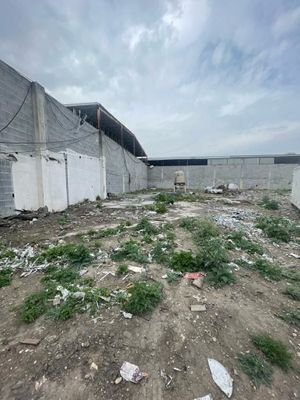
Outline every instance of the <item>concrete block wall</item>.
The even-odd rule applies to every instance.
[[[120,193],[131,192],[147,188],[148,181],[147,172],[147,167],[143,162],[136,158],[118,144],[103,134],[103,152],[106,163],[106,185],[107,193],[120,194]]]
[[[95,157],[99,157],[100,153],[99,144],[99,134],[97,129],[87,123],[80,124],[80,118],[48,94],[45,97],[46,125],[47,139],[48,143],[47,148],[52,151],[65,151],[67,148],[72,150],[77,153]]]
[[[158,166],[148,167],[148,187],[155,187],[165,189],[173,189],[174,185],[174,181],[175,171],[181,170],[184,171],[188,189],[202,189],[208,186],[216,186],[231,183],[235,183],[242,189],[291,189],[292,185],[292,177],[294,168],[299,164],[274,164],[274,157],[258,157],[222,158],[208,159],[207,165],[162,166]],[[151,158],[148,163],[151,165]]]
[[[291,201],[294,206],[296,206],[300,211],[300,167],[296,167],[293,174],[293,181],[291,197]]]
[[[14,205],[14,196],[12,180],[11,167],[11,160],[1,159],[0,157],[0,216],[6,216],[11,215],[14,211],[15,206]]]

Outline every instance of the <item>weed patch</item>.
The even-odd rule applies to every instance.
[[[136,227],[136,231],[141,232],[150,236],[155,235],[156,235],[159,233],[159,229],[153,224],[150,222],[148,218],[144,217],[139,221],[139,222]]]
[[[205,240],[216,237],[220,234],[220,230],[218,226],[213,221],[206,219],[199,219],[191,217],[187,217],[180,220],[180,227],[192,232],[195,243],[199,245]]]
[[[279,314],[277,316],[291,325],[293,325],[299,327],[300,327],[300,308],[296,309],[291,309],[283,311]]]
[[[288,296],[292,299],[298,301],[300,301],[300,285],[296,285],[292,286],[287,286],[283,293]]]
[[[256,227],[262,229],[266,236],[273,239],[285,242],[289,242],[294,234],[299,234],[299,229],[288,219],[283,217],[273,216],[262,216],[257,218]]]
[[[137,262],[142,263],[148,262],[148,259],[146,255],[141,248],[138,242],[137,242],[133,240],[130,240],[126,242],[120,248],[116,250],[112,253],[111,258],[116,261],[128,260]]]
[[[164,203],[170,205],[174,204],[175,200],[175,196],[169,193],[161,192],[155,197],[155,201],[158,203]]]
[[[157,282],[151,282],[141,281],[136,283],[135,283],[133,287],[129,289],[129,296],[124,305],[124,309],[129,312],[135,315],[142,315],[151,312],[158,304],[163,298],[163,293],[161,284]]]
[[[178,252],[175,252],[171,257],[169,265],[173,270],[181,272],[188,272],[197,271],[199,270],[196,257],[195,257],[191,251],[182,251]]]
[[[227,250],[224,248],[223,243],[220,239],[212,238],[214,239],[207,240],[203,242],[196,257],[197,259],[197,263],[201,268],[202,270],[207,271],[212,270],[216,268],[219,268],[225,264],[229,263],[229,256]]]
[[[262,334],[256,335],[251,336],[252,343],[262,352],[271,363],[278,366],[286,372],[292,365],[293,354],[290,352],[285,344],[279,340],[273,339],[270,335],[266,334]]]
[[[129,270],[128,269],[128,265],[124,264],[120,264],[117,269],[117,275],[125,275],[127,274]]]
[[[257,388],[262,384],[269,386],[271,385],[273,378],[273,370],[271,366],[260,357],[254,354],[238,354],[238,360],[241,370],[247,375]]]
[[[61,245],[50,248],[37,257],[38,262],[42,262],[45,260],[49,262],[58,261],[67,262],[72,265],[76,265],[80,266],[89,263],[92,259],[90,254],[89,249],[82,244],[67,244],[65,245]]]
[[[36,293],[34,293],[27,297],[24,303],[20,309],[20,317],[22,321],[26,323],[30,323],[34,321],[39,317],[45,313],[47,309],[47,296],[46,292],[42,291]]]
[[[267,196],[264,196],[259,204],[262,207],[269,210],[278,210],[280,207],[279,203],[276,201],[271,199]]]
[[[178,282],[181,278],[182,274],[174,271],[168,271],[167,274],[167,278],[166,278],[168,283],[171,284]]]
[[[116,227],[114,228],[109,228],[98,230],[90,230],[88,233],[89,236],[94,239],[101,239],[113,236],[118,235],[126,231],[127,227],[131,225],[130,221],[125,221],[127,222],[123,222]]]
[[[242,231],[232,231],[227,237],[228,241],[225,246],[229,249],[233,249],[233,248],[237,247],[243,250],[252,255],[257,253],[257,254],[261,255],[265,252],[264,251],[261,245],[252,241],[248,240],[245,236],[245,233]]]
[[[6,286],[10,285],[11,283],[13,271],[12,269],[8,267],[9,268],[5,268],[1,270],[0,271],[0,288]]]
[[[208,272],[206,277],[205,280],[212,285],[217,288],[220,288],[224,286],[229,284],[233,284],[236,282],[236,278],[233,272],[229,267],[225,266],[222,266],[218,268],[213,268]]]
[[[256,260],[254,264],[250,267],[257,270],[260,274],[261,275],[275,281],[278,281],[282,279],[282,270],[279,266],[275,265],[270,262],[266,260],[261,258],[261,259]]]

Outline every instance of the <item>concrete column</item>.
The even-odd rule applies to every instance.
[[[44,184],[43,179],[44,175],[43,170],[42,155],[42,151],[46,149],[46,144],[41,144],[41,142],[45,143],[47,139],[46,121],[45,108],[45,92],[43,87],[36,82],[33,82],[32,87],[32,97],[33,111],[34,133],[34,138],[35,142],[39,142],[35,146],[36,152],[35,156],[36,158],[37,186],[38,206],[42,208],[45,204]]]

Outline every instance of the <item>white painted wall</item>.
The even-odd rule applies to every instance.
[[[67,152],[68,187],[69,191],[69,204],[74,204],[83,201],[84,199],[95,200],[98,195],[103,199],[103,182],[101,185],[101,176],[100,169],[103,168],[103,162],[98,158],[82,155],[72,152]]]
[[[67,206],[67,195],[66,182],[65,165],[64,154],[60,153],[55,153],[47,151],[47,153],[42,156],[42,167],[43,185],[44,201],[44,205],[47,206],[49,211],[60,211],[64,210]]]
[[[29,155],[16,154],[17,161],[12,161],[12,175],[15,205],[16,210],[34,210],[39,208],[38,197],[37,179],[36,166],[36,158]]]
[[[294,171],[293,176],[292,190],[291,199],[292,204],[295,205],[300,211],[300,167],[296,167]]]

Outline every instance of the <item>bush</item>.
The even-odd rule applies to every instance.
[[[37,261],[41,262],[45,260],[49,262],[57,261],[59,260],[67,262],[72,265],[81,265],[89,263],[92,259],[90,254],[89,249],[82,244],[64,244],[66,245],[61,245],[50,248],[37,257]]]
[[[273,378],[273,370],[271,366],[261,358],[254,354],[240,354],[238,357],[239,364],[242,371],[247,375],[257,388],[262,384],[269,386],[271,385]]]
[[[8,267],[9,268],[5,268],[1,270],[0,271],[0,288],[6,286],[10,285],[11,283],[13,271],[12,269]]]
[[[279,208],[279,203],[277,201],[273,200],[271,200],[268,196],[264,196],[262,200],[259,204],[261,206],[266,209],[273,210],[278,210]]]
[[[47,297],[46,292],[42,291],[40,292],[34,293],[27,297],[25,301],[20,310],[20,317],[23,322],[30,323],[34,321],[40,316],[46,312],[47,308]]]
[[[173,270],[183,272],[188,272],[199,271],[198,265],[195,257],[191,251],[181,251],[179,252],[175,252],[171,257],[169,265]]]
[[[217,268],[219,268],[225,264],[229,263],[229,256],[227,251],[224,247],[222,241],[218,239],[211,239],[203,242],[196,257],[196,263],[202,270],[207,271]]]
[[[270,238],[271,238],[285,242],[289,242],[293,234],[298,233],[298,229],[291,221],[286,218],[274,216],[266,217],[268,216],[262,216],[257,218],[256,227],[262,229],[265,234]]]
[[[135,283],[133,287],[128,290],[130,297],[125,301],[124,308],[126,311],[135,315],[141,315],[152,311],[163,298],[162,286],[160,283],[156,282],[151,283],[142,281]]]
[[[292,366],[292,361],[293,357],[292,353],[288,350],[287,346],[279,340],[273,339],[270,335],[266,334],[260,334],[258,335],[252,335],[251,339],[253,343],[267,358],[271,363],[277,365],[282,369],[286,371]]]
[[[128,269],[128,265],[124,264],[120,264],[117,269],[117,275],[125,275],[127,274],[129,270]]]
[[[264,259],[259,259],[255,261],[255,263],[251,267],[257,270],[258,270],[261,275],[275,281],[278,281],[282,279],[282,270],[279,266],[275,265]]]
[[[280,318],[290,324],[295,326],[300,327],[300,310],[299,308],[297,309],[292,309],[283,311],[277,316]]]
[[[293,286],[287,286],[284,292],[282,292],[294,300],[299,301],[300,301],[300,285],[295,285]]]
[[[159,193],[155,198],[155,201],[158,203],[174,204],[174,195],[173,195],[169,193],[161,192],[163,193]]]
[[[125,260],[125,259],[142,263],[148,262],[147,256],[145,255],[140,246],[139,243],[133,240],[129,240],[122,245],[121,248],[112,253],[111,257],[113,260],[120,261]]]
[[[218,226],[212,221],[208,219],[199,219],[192,217],[188,217],[181,219],[180,224],[181,227],[193,233],[193,238],[196,244],[201,244],[204,240],[216,237],[220,234],[220,230]]]
[[[141,231],[145,234],[147,234],[151,236],[153,235],[157,235],[159,233],[159,229],[149,221],[149,219],[145,217],[143,217],[139,222],[136,227],[136,231]]]
[[[157,202],[156,204],[155,202],[154,211],[156,211],[158,213],[162,214],[167,212],[168,210],[167,205],[166,207],[166,203],[161,202]]]
[[[235,246],[245,251],[250,254],[257,254],[255,253],[262,255],[264,251],[261,245],[245,238],[245,233],[242,231],[234,231],[227,236],[227,238],[235,243]],[[234,248],[234,246],[232,246],[230,242],[226,244],[226,247],[230,249]]]
[[[236,278],[233,272],[230,268],[225,266],[222,266],[218,268],[213,268],[207,273],[206,280],[208,282],[215,287],[220,288],[228,284],[232,284],[236,282]]]

